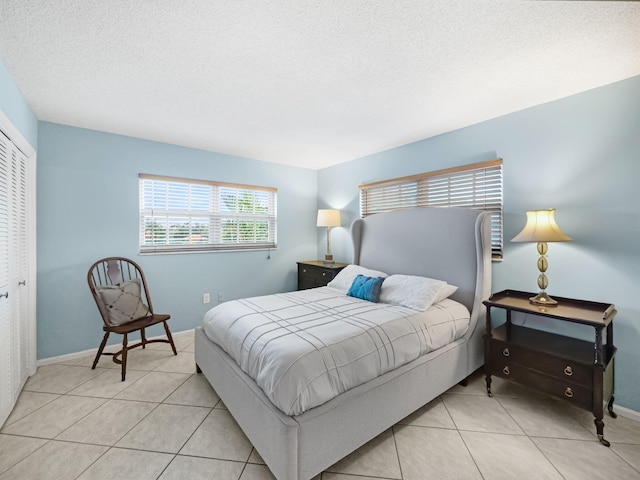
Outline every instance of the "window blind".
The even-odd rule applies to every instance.
[[[277,244],[277,189],[273,188],[140,174],[139,178],[140,196],[140,253],[167,253],[205,251],[249,250],[275,248]]]
[[[491,240],[493,258],[502,258],[503,246],[503,195],[502,158],[486,162],[483,162],[372,183],[360,185],[361,217],[398,209],[418,207],[455,207],[481,209],[491,213]]]

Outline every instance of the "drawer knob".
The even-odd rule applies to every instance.
[[[322,274],[323,278],[326,274],[324,271]]]
[[[303,269],[302,272],[305,273],[308,271],[305,269]]]
[[[564,393],[566,397],[571,398],[575,395],[570,387],[567,387]]]
[[[570,376],[572,376],[573,372],[572,367],[568,365],[568,366],[565,367],[564,371],[565,375]]]
[[[507,366],[506,365],[503,369],[503,373],[506,375],[509,375],[510,373],[509,367]]]
[[[508,357],[510,356],[510,353],[509,348],[504,348],[503,353],[502,351],[503,356]]]

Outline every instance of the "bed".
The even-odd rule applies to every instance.
[[[310,408],[298,407],[287,414],[282,406],[276,406],[270,391],[268,396],[253,378],[247,374],[229,354],[208,336],[203,327],[195,328],[195,357],[198,368],[205,376],[272,472],[278,480],[309,480],[451,387],[462,381],[482,365],[485,310],[482,301],[490,295],[490,214],[478,210],[451,208],[417,208],[378,214],[354,221],[351,227],[354,255],[352,264],[383,272],[389,275],[400,274],[437,279],[458,287],[446,302],[462,304],[468,310],[468,326],[461,337],[399,366],[393,365],[378,376],[340,392],[332,398]],[[315,295],[320,296],[329,291],[328,287],[322,287]]]

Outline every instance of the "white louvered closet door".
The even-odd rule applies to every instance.
[[[26,287],[27,265],[27,233],[26,229],[27,217],[26,204],[27,200],[26,193],[26,158],[19,150],[13,149],[11,159],[11,203],[10,254],[9,270],[10,274],[9,285],[15,294],[10,302],[11,311],[13,358],[17,361],[17,365],[13,369],[12,384],[13,390],[19,392],[23,383],[27,377],[26,367],[27,363],[28,338],[27,333],[27,291]]]
[[[10,160],[9,141],[0,131],[0,419],[4,420],[8,414],[6,410],[12,405],[13,392],[12,353],[12,341],[9,289],[9,199]]]
[[[32,197],[29,196],[29,160],[6,135],[0,132],[0,427],[4,422],[11,411],[29,374],[35,369],[35,290],[30,281],[31,264],[36,264],[30,258],[34,253],[35,242],[29,234]]]

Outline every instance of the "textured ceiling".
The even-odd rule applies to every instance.
[[[408,0],[0,0],[0,58],[39,120],[49,121],[315,169],[343,162],[640,74],[640,2],[622,1]]]

